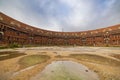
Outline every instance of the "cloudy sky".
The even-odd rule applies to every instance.
[[[120,22],[120,0],[0,0],[0,11],[11,17],[16,19],[27,24],[44,29],[56,31],[62,31],[62,28],[65,32],[72,31],[81,31],[95,29],[109,26],[119,24]]]

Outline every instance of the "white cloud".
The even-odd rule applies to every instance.
[[[116,0],[52,0],[54,1],[48,0],[36,0],[32,1],[28,0],[11,0],[13,1],[5,0],[0,0],[0,11],[1,11],[10,16],[18,20],[28,24],[34,26],[45,29],[57,31],[61,31],[62,28],[64,28],[64,31],[77,31],[94,29],[98,28],[105,27],[112,25],[119,24],[120,22],[120,8],[119,10],[120,5],[120,1]],[[9,5],[10,4],[12,5]]]

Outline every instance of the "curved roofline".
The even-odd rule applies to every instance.
[[[7,17],[8,18],[12,21],[12,19],[14,23],[14,21],[20,24],[25,26],[26,28],[28,26],[34,29],[38,29],[44,31],[56,33],[80,33],[89,32],[102,30],[110,28],[117,27],[119,26],[120,28],[120,24],[114,25],[108,27],[95,29],[92,30],[80,31],[67,32],[57,31],[48,30],[40,28],[33,26],[30,25],[23,22],[17,20],[9,16],[8,16],[5,14],[1,12],[0,11],[0,15],[1,13],[2,15]]]

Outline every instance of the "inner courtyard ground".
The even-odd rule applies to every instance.
[[[72,60],[72,64],[78,64],[88,67],[83,70],[86,72],[80,72],[81,76],[82,75],[87,73],[88,76],[83,77],[81,80],[88,80],[88,77],[89,79],[90,80],[120,80],[120,47],[68,47],[64,46],[58,47],[59,46],[55,46],[51,47],[37,47],[21,48],[5,49],[1,49],[0,52],[0,80],[46,80],[44,79],[39,77],[43,75],[42,74],[46,69],[48,65],[51,65],[55,63],[55,60],[58,64],[56,65],[58,66],[63,65],[65,68],[67,63],[70,66],[74,66],[70,63]],[[57,78],[55,77],[50,79],[50,78],[47,80],[80,80],[78,77],[70,77],[67,75],[68,77],[59,74],[64,74],[58,69],[63,69],[58,67],[55,69],[57,69],[57,73],[59,73]],[[47,74],[50,76],[48,77],[54,76],[51,74],[54,74],[55,70],[54,71],[52,68],[51,73]],[[70,70],[71,75],[75,75],[71,73],[76,69],[75,68],[77,67],[70,67],[70,68],[74,70]],[[89,72],[93,72],[93,76],[94,77],[90,77],[92,73],[90,75]],[[79,76],[79,72],[74,73]],[[58,61],[60,61],[60,65]],[[65,69],[69,68],[67,65],[67,68]],[[68,62],[68,63],[65,62],[69,61]],[[95,72],[95,76],[94,74]],[[46,75],[45,77],[47,77]]]

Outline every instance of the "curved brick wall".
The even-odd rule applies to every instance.
[[[31,26],[18,21],[9,17],[2,13],[0,13],[0,44],[2,45],[6,45],[16,43],[22,45],[72,45],[89,46],[120,46],[120,24],[118,25],[112,26],[105,28],[104,28],[93,30],[78,32],[58,32],[45,30],[37,28]]]

